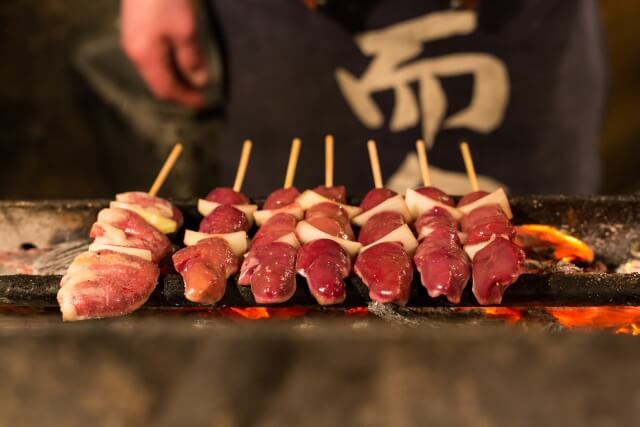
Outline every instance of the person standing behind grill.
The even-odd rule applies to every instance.
[[[243,138],[253,138],[255,159],[246,184],[254,194],[266,194],[280,185],[278,174],[292,138],[299,135],[305,142],[297,182],[302,189],[321,181],[322,167],[314,165],[321,156],[323,135],[333,133],[337,142],[336,176],[355,193],[365,194],[369,175],[363,143],[369,138],[380,140],[383,170],[396,173],[389,182],[392,187],[415,186],[420,182],[415,157],[411,154],[414,140],[424,138],[430,148],[430,161],[437,167],[433,183],[454,194],[468,190],[456,144],[463,139],[471,141],[477,168],[495,179],[485,181],[487,187],[502,182],[515,193],[592,193],[598,190],[600,171],[597,145],[604,105],[606,72],[597,6],[594,0],[553,2],[538,0],[447,1],[441,0],[243,0],[237,1],[209,0],[205,2],[213,37],[221,50],[225,79],[212,80],[197,34],[197,8],[194,0],[122,0],[122,46],[152,91],[158,98],[196,109],[206,107],[202,91],[207,85],[224,85],[224,129],[217,147],[219,159],[233,159]],[[234,161],[220,162],[220,182],[229,182],[234,172]]]

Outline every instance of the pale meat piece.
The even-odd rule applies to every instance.
[[[376,214],[370,218],[360,230],[358,240],[364,247],[375,242],[388,234],[405,223],[403,216],[397,212],[384,211]]]
[[[346,190],[344,186],[335,186],[333,187],[319,186],[315,188],[314,187],[313,191],[322,196],[339,203],[346,203]]]
[[[363,213],[373,208],[388,199],[397,195],[397,193],[387,188],[374,188],[367,193],[363,199],[360,205]]]
[[[435,187],[430,186],[426,187],[417,188],[415,191],[422,195],[451,207],[455,206],[455,203],[452,197],[447,194],[441,190]]]
[[[163,234],[154,227],[149,224],[139,215],[133,211],[116,208],[108,208],[100,211],[96,223],[94,223],[90,231],[90,237],[95,239],[95,243],[143,249],[147,249],[151,252],[153,262],[157,263],[171,253],[172,248],[170,240]]]
[[[258,304],[269,304],[285,302],[291,298],[295,292],[296,288],[296,273],[295,268],[297,249],[289,244],[281,242],[273,242],[268,244],[260,246],[253,251],[253,257],[256,262],[256,264],[252,271],[250,282],[252,293],[255,299]]]
[[[319,239],[306,244],[298,251],[296,267],[298,273],[306,278],[311,293],[320,305],[330,305],[342,303],[346,297],[346,290],[344,280],[349,274],[351,270],[351,261],[348,255],[340,245],[330,239]]]
[[[473,283],[472,287],[473,293],[480,304],[485,305],[496,304],[500,304],[505,291],[512,284],[517,280],[521,273],[522,265],[525,259],[525,255],[522,249],[511,241],[503,238],[497,238],[476,254],[473,260]]]
[[[472,203],[488,195],[489,193],[485,191],[477,191],[466,194],[459,202],[458,201],[457,207],[461,207]]]
[[[232,189],[227,187],[217,187],[210,191],[205,198],[206,200],[224,205],[238,205],[249,204],[250,202],[249,198],[243,194]]]
[[[178,229],[183,225],[183,215],[179,209],[167,200],[154,196],[152,196],[145,192],[127,192],[116,195],[116,201],[129,204],[148,211],[149,212],[168,218],[173,219],[177,224]]]
[[[211,234],[217,234],[230,233],[240,231],[248,231],[250,227],[250,223],[246,215],[241,211],[230,205],[220,205],[208,215],[202,219],[199,228],[200,232]]]
[[[202,304],[215,304],[223,297],[226,289],[227,279],[238,271],[239,259],[222,238],[209,238],[200,241],[198,244],[181,249],[173,255],[173,262],[176,270],[183,278],[185,285],[185,297],[190,301]]]
[[[340,206],[334,203],[328,202],[317,204],[308,209],[305,215],[305,220],[318,229],[333,236],[348,240],[355,240],[355,235],[350,224],[349,217],[346,211]]]
[[[395,303],[399,305],[406,305],[410,296],[411,284],[413,276],[413,270],[410,258],[399,243],[391,242],[385,242],[373,246],[358,256],[354,268],[355,272],[369,289],[369,295],[372,300],[382,303]]]
[[[104,250],[95,252],[85,252],[75,258],[61,282],[57,297],[61,309],[63,320],[69,321],[119,316],[133,312],[146,302],[156,286],[159,275],[158,265],[138,257],[111,251]]]
[[[283,188],[276,190],[269,195],[265,201],[262,209],[266,210],[270,210],[283,208],[290,205],[294,203],[296,199],[300,194],[299,190],[294,187],[291,187],[286,189]]]
[[[511,240],[515,239],[516,230],[498,205],[487,205],[475,209],[467,215],[463,217],[460,224],[462,229],[467,235],[466,244],[473,244],[489,240],[494,235],[499,236],[503,236]]]
[[[284,236],[290,233],[295,233],[297,219],[293,215],[285,213],[279,213],[270,218],[258,231],[251,242],[251,247],[242,265],[238,281],[239,285],[250,285],[252,276],[255,270],[258,266],[261,260],[255,255],[258,248],[272,243]]]
[[[414,224],[415,229],[418,234],[423,235],[426,231],[430,232],[434,229],[440,227],[446,227],[457,232],[458,223],[452,215],[444,209],[440,207],[434,207],[434,208],[426,212],[419,217]]]

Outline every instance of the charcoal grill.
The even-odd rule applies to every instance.
[[[594,249],[598,260],[612,269],[632,257],[632,249],[640,240],[640,196],[528,196],[511,198],[515,224],[536,223],[553,225],[582,239]],[[526,307],[539,306],[640,306],[640,274],[606,273],[563,273],[525,274],[506,292],[502,305]],[[19,250],[26,247],[44,248],[75,239],[85,238],[100,209],[108,206],[108,200],[75,200],[71,201],[8,201],[0,203],[0,235],[4,236],[0,246],[0,250]],[[0,304],[15,306],[43,307],[57,307],[56,297],[60,276],[56,275],[0,275]],[[166,309],[197,306],[183,298],[184,286],[179,274],[162,274],[158,287],[145,306]],[[233,278],[229,283],[225,297],[216,305],[220,307],[253,307],[257,305],[248,287],[237,286]],[[370,302],[366,287],[355,275],[348,279],[347,298],[343,304],[330,308],[336,310],[367,306]],[[447,307],[452,306],[443,298],[429,298],[416,273],[408,307]],[[318,307],[302,278],[293,299],[273,307]],[[185,215],[185,228],[195,229],[200,219],[194,200],[177,202]],[[479,307],[468,287],[458,307]],[[183,236],[179,234],[172,240],[179,245]],[[357,203],[355,198],[349,202]]]

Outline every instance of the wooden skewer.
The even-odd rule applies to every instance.
[[[334,140],[333,136],[329,134],[325,138],[325,187],[333,187],[334,158]]]
[[[426,147],[424,141],[419,138],[416,142],[416,149],[418,157],[420,171],[421,173],[423,184],[426,188],[427,187],[431,186],[431,182],[430,178],[429,169],[426,151]]]
[[[157,194],[167,178],[175,163],[181,154],[183,150],[183,144],[176,144],[171,151],[155,179],[148,193],[149,195],[154,196]]]
[[[235,179],[233,187],[234,191],[238,192],[241,190],[246,173],[247,168],[251,152],[252,146],[252,141],[248,139],[244,141],[240,158]]]
[[[376,144],[374,140],[369,140],[367,144],[368,148],[369,156],[374,182],[375,188],[383,188],[383,183],[380,165],[377,148]]]
[[[292,187],[293,185],[298,160],[301,146],[301,142],[300,138],[294,138],[291,145],[290,154],[287,167],[286,175],[284,183],[284,188],[287,189]]]
[[[479,187],[474,165],[470,150],[468,145],[465,141],[460,144],[460,149],[462,154],[465,166],[469,180],[472,191],[478,191]]]

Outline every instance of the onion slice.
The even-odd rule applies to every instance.
[[[360,251],[362,245],[358,242],[347,240],[336,237],[317,228],[305,221],[300,221],[296,227],[296,233],[299,237],[302,244],[304,244],[315,240],[324,239],[332,240],[339,244],[352,258]]]
[[[404,250],[411,256],[415,251],[418,246],[418,242],[410,228],[407,224],[403,224],[369,245],[363,247],[360,251],[361,254],[368,249],[378,244],[386,242],[398,242],[402,244]]]
[[[152,256],[151,251],[145,249],[129,247],[123,246],[111,245],[93,242],[89,247],[88,250],[92,252],[95,252],[103,250],[107,250],[133,256],[139,257],[148,261],[152,261]]]
[[[118,208],[134,212],[141,216],[147,223],[151,225],[163,234],[170,234],[177,231],[177,224],[175,220],[147,210],[136,205],[118,201],[110,201],[110,208]]]
[[[353,218],[352,223],[361,227],[373,216],[381,212],[389,211],[401,214],[406,222],[410,222],[412,218],[411,214],[408,209],[403,197],[399,194],[388,199],[368,210]]]
[[[425,239],[435,230],[433,227],[424,226],[419,230],[418,237],[418,241],[421,241]],[[457,234],[460,241],[463,245],[466,241],[467,237],[467,233],[458,230]]]
[[[508,238],[502,235],[498,236],[493,234],[490,239],[485,241],[474,244],[467,245],[463,246],[465,251],[469,257],[472,262],[476,254],[498,238],[509,240]]]
[[[507,196],[505,192],[501,187],[493,192],[469,204],[463,206],[458,209],[466,215],[477,208],[488,205],[498,205],[504,213],[508,219],[512,219],[513,215]]]
[[[279,242],[281,242],[286,243],[295,248],[297,248],[296,249],[300,247],[300,242],[297,237],[296,233],[292,232],[286,234],[279,238],[274,241]]]
[[[336,204],[342,207],[348,214],[349,218],[353,218],[361,213],[362,209],[358,207],[339,203],[323,196],[311,190],[305,190],[295,201],[301,206],[303,210],[307,210],[313,206],[320,203],[331,203]]]
[[[184,243],[187,246],[192,246],[198,243],[199,241],[210,238],[220,238],[225,240],[236,256],[240,256],[244,254],[248,248],[247,233],[244,231],[240,231],[231,233],[213,234],[204,233],[191,230],[185,230]]]
[[[298,203],[294,203],[287,206],[280,208],[276,209],[264,210],[259,210],[254,213],[254,218],[257,225],[260,226],[268,221],[271,217],[280,213],[284,213],[291,214],[299,220],[304,219],[304,211]]]
[[[405,202],[413,218],[416,219],[426,212],[427,212],[436,207],[439,207],[445,210],[457,220],[459,220],[465,215],[459,209],[452,207],[423,195],[412,189],[408,188],[405,195]]]

